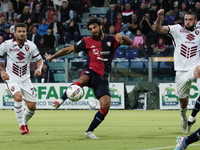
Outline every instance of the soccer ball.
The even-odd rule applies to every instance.
[[[81,87],[77,85],[70,85],[68,88],[66,93],[68,98],[72,101],[79,101],[83,96],[83,91]]]

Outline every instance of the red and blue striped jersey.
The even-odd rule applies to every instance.
[[[101,76],[108,76],[111,70],[111,63],[113,59],[114,54],[116,49],[119,45],[116,40],[115,37],[115,35],[110,35],[104,34],[104,38],[101,40],[96,40],[91,37],[88,37],[84,38],[78,42],[74,45],[76,53],[77,52],[84,51],[86,54],[86,58],[87,60],[85,68],[86,67],[87,67],[91,69],[97,73]]]

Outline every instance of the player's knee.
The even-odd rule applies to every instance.
[[[106,96],[101,97],[100,100],[100,104],[102,109],[106,111],[108,111],[110,107],[111,103],[111,98],[110,97],[106,95]]]
[[[22,95],[21,94],[17,92],[17,93],[14,94],[14,100],[17,102],[21,102],[22,100]]]
[[[29,110],[34,111],[36,110],[36,105],[34,104],[27,106]]]
[[[188,103],[188,102],[187,98],[182,98],[184,99],[179,99],[180,103],[180,107],[183,109],[187,107]]]
[[[180,106],[183,110],[184,109],[187,107],[187,104],[180,104]]]
[[[77,82],[79,83],[81,87],[85,86],[88,82],[89,80],[89,76],[85,75],[84,75],[80,77]]]

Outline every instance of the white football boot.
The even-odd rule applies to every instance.
[[[188,124],[188,132],[189,132],[192,126],[196,121],[196,119],[192,120],[194,121],[190,121],[189,119]]]
[[[96,137],[92,131],[87,131],[89,132],[85,132],[85,138],[95,139],[99,139],[100,138]]]
[[[187,120],[183,120],[182,118],[181,123],[182,133],[187,134],[188,132],[188,124]]]

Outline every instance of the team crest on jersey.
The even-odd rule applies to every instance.
[[[107,42],[107,45],[110,47],[111,46],[111,42]]]
[[[30,47],[27,45],[25,45],[25,50],[28,51],[29,51]]]
[[[12,92],[15,91],[15,87],[13,85],[10,89]]]
[[[199,34],[199,30],[195,30],[195,34],[198,35]]]

